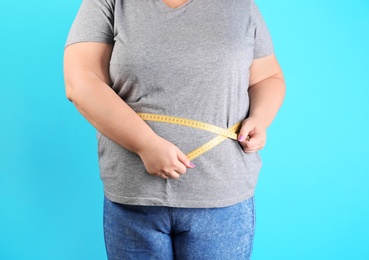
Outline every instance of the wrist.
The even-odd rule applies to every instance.
[[[251,113],[250,114],[248,117],[248,121],[249,120],[255,121],[257,125],[264,127],[266,130],[270,124],[266,118],[263,114]]]
[[[132,149],[133,152],[140,156],[152,145],[157,142],[157,138],[161,138],[152,131],[148,132],[142,133],[138,133],[138,138],[134,147],[134,149]]]

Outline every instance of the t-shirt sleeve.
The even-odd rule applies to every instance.
[[[255,0],[251,0],[251,8],[252,20],[255,27],[254,36],[254,59],[262,58],[272,54],[274,53],[274,49],[270,33],[264,20],[260,11],[254,1]]]
[[[75,19],[72,25],[67,39],[66,46],[76,43],[81,42],[100,42],[104,43],[113,44],[114,40],[114,0],[83,0],[79,10]]]

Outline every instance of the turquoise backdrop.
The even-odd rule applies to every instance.
[[[321,1],[257,0],[274,40],[277,55],[284,70],[288,89],[285,102],[273,125],[268,130],[268,143],[262,154],[264,165],[260,176],[256,194],[257,212],[257,226],[253,260],[311,260],[342,259],[369,260],[369,60],[369,0],[336,1],[330,0]],[[62,67],[63,48],[68,31],[80,4],[81,0],[28,1],[0,1],[1,62],[0,96],[0,259],[14,260],[23,259],[81,260],[106,259],[102,231],[102,199],[103,193],[98,171],[95,132],[65,97]]]

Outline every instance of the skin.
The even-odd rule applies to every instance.
[[[282,104],[285,94],[285,83],[282,71],[274,54],[263,58],[254,60],[250,68],[249,94],[250,102],[250,108],[249,117],[243,121],[238,139],[245,153],[255,152],[264,148],[266,141],[266,129],[272,122]]]
[[[93,42],[75,43],[67,47],[64,54],[64,73],[67,98],[73,103],[81,114],[100,132],[116,143],[140,156],[148,173],[166,179],[171,178],[178,179],[189,168],[195,167],[181,150],[173,144],[157,135],[111,88],[111,84],[108,69],[113,46],[108,44]],[[264,148],[266,141],[266,130],[273,120],[283,100],[285,92],[285,86],[282,72],[274,55],[254,60],[250,69],[250,84],[249,88],[250,102],[250,110],[249,117],[243,123],[239,135],[239,140],[244,152],[254,152]]]
[[[188,1],[186,0],[162,0],[168,7],[173,8],[177,8],[186,3]]]

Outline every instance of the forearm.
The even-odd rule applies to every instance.
[[[162,138],[153,131],[110,87],[109,64],[113,46],[109,44],[92,42],[79,43],[68,46],[65,51],[64,64],[64,69],[66,92],[68,99],[72,101],[81,114],[99,131],[113,141],[125,148],[137,154],[141,159],[148,173],[154,176],[158,176],[165,179],[170,178],[179,178],[180,175],[185,173],[187,168],[193,168],[194,166],[180,149],[170,142]]]
[[[278,111],[282,104],[285,94],[285,84],[283,76],[274,76],[263,80],[252,86],[250,86],[249,90],[250,106],[249,117],[256,118],[261,121],[266,128],[271,124],[275,117]]]
[[[74,104],[81,114],[99,131],[113,141],[125,148],[136,153],[137,153],[156,135],[146,123],[106,84],[98,79],[90,79],[88,80],[82,80],[78,82],[74,82],[71,86],[66,87],[69,88],[68,97]]]

